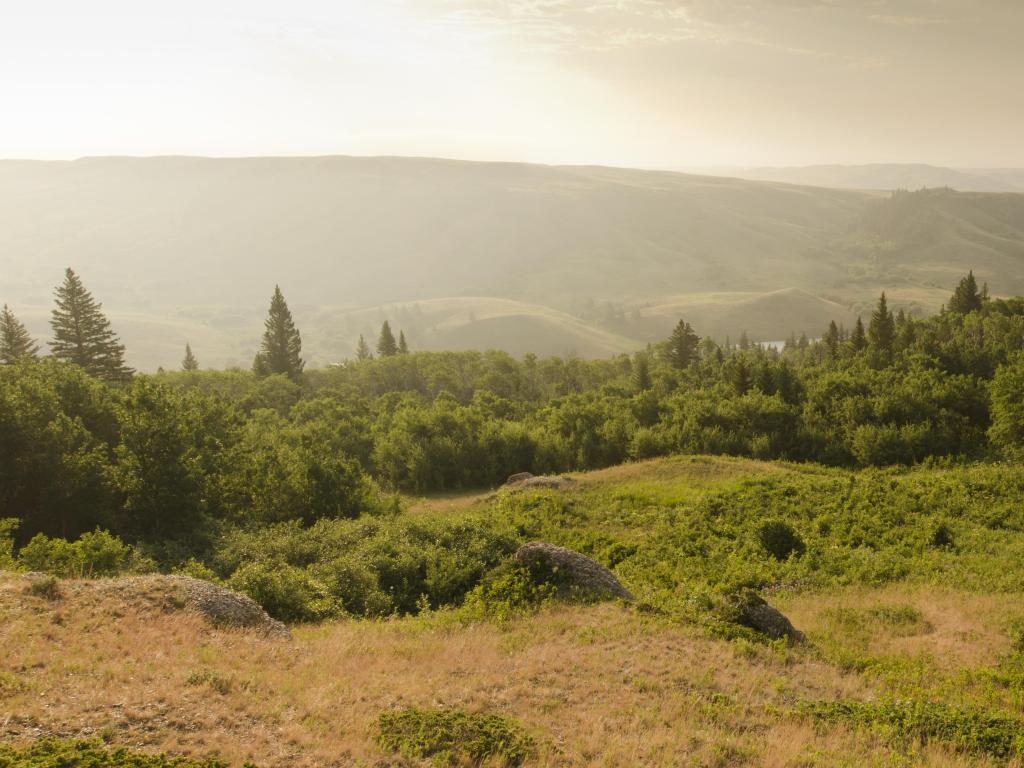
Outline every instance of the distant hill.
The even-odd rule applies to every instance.
[[[944,192],[908,203],[878,193],[666,172],[410,158],[331,157],[223,159],[166,157],[158,158],[89,158],[72,162],[0,161],[0,296],[45,340],[52,292],[66,266],[73,266],[104,306],[128,347],[129,361],[143,370],[178,365],[187,339],[206,366],[250,365],[274,284],[280,284],[297,319],[312,366],[350,356],[359,333],[375,335],[381,319],[417,303],[423,316],[401,323],[417,348],[449,349],[476,347],[598,357],[663,337],[684,310],[699,332],[722,338],[744,330],[762,340],[802,330],[814,334],[833,316],[870,303],[882,287],[901,292],[922,309],[937,308],[960,274],[971,267],[997,293],[1024,292],[1021,247],[1023,196]]]
[[[886,190],[948,187],[959,191],[1004,192],[1024,191],[1024,174],[1018,179],[1007,171],[963,170],[920,164],[869,164],[865,165],[817,165],[801,167],[758,168],[738,170],[735,175],[745,179],[765,180],[839,189]]]

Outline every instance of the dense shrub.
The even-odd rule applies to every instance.
[[[51,539],[41,534],[35,536],[18,552],[18,564],[26,570],[44,572],[67,578],[87,578],[103,576],[114,576],[130,570],[148,570],[148,564],[134,553],[133,549],[117,538],[104,531],[97,530],[83,535],[73,543],[63,539]]]
[[[518,766],[534,754],[536,748],[534,740],[522,727],[508,718],[492,714],[470,713],[457,709],[432,709],[409,708],[399,711],[384,713],[380,716],[378,742],[383,749],[414,759],[432,758],[433,763],[438,766],[477,765],[487,761],[506,766]]]
[[[792,526],[781,520],[769,520],[758,527],[757,534],[759,543],[766,551],[778,560],[784,560],[793,555],[800,555],[804,553],[806,546],[803,540]]]
[[[76,741],[67,741],[44,739],[25,747],[16,747],[0,744],[0,768],[69,768],[74,765],[83,768],[230,768],[228,763],[215,757],[197,760],[181,757],[170,757],[133,751],[123,748],[110,748],[98,740]],[[255,768],[247,762],[243,768]]]
[[[976,709],[961,709],[938,703],[910,700],[906,701],[888,700],[876,703],[846,700],[840,701],[809,702],[801,705],[800,711],[822,722],[841,722],[851,726],[879,731],[897,745],[906,745],[911,742],[925,744],[935,741],[943,743],[959,751],[1005,759],[1024,756],[1024,722],[1018,718]]]

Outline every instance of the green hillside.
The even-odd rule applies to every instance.
[[[796,329],[815,334],[831,318],[841,320],[863,310],[884,286],[914,309],[935,310],[960,274],[970,267],[997,294],[1024,292],[1024,195],[934,191],[888,200],[878,194],[656,171],[399,158],[338,157],[221,159],[168,157],[160,158],[90,158],[72,162],[0,161],[0,297],[44,340],[52,292],[66,266],[73,266],[98,298],[128,346],[129,362],[143,370],[178,364],[186,340],[192,342],[204,365],[249,365],[273,285],[280,283],[301,328],[310,364],[319,366],[350,354],[359,333],[371,333],[400,306],[431,307],[428,321],[400,323],[416,346],[425,349],[489,348],[599,357],[660,338],[683,310],[699,332],[723,338],[746,328],[753,338],[772,339]]]

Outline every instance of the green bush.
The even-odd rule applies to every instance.
[[[48,573],[65,578],[87,578],[117,575],[132,570],[134,555],[133,549],[117,538],[104,531],[98,530],[83,534],[76,542],[58,538],[51,539],[42,534],[35,535],[18,553],[18,563],[23,569]]]
[[[940,742],[962,752],[987,755],[995,758],[1004,759],[1024,756],[1024,721],[1016,717],[974,709],[961,709],[938,703],[913,700],[888,700],[877,703],[841,700],[831,701],[804,702],[798,708],[802,713],[822,722],[839,722],[856,727],[878,731],[896,744]]]
[[[120,748],[109,748],[98,740],[70,741],[42,739],[26,747],[16,747],[0,744],[0,768],[229,768],[229,764],[217,758],[210,758],[197,760],[181,757],[170,758],[165,755],[153,755]],[[255,768],[247,762],[243,768]]]
[[[536,611],[539,607],[555,598],[558,593],[558,585],[539,577],[529,569],[517,565],[498,569],[474,589],[467,594],[459,613],[460,618],[471,621],[482,620],[506,621]]]
[[[285,622],[300,622],[319,621],[341,615],[343,612],[335,599],[330,595],[325,586],[314,579],[305,570],[283,563],[254,562],[242,565],[231,577],[228,583],[231,587],[248,595],[261,605],[270,616]]]
[[[437,766],[476,765],[487,759],[505,766],[518,766],[535,753],[535,741],[522,727],[510,719],[493,714],[469,713],[453,708],[428,710],[417,708],[409,708],[394,712],[386,712],[380,716],[378,742],[385,749],[412,759],[430,758]]]
[[[792,555],[801,555],[806,551],[806,546],[803,540],[792,526],[781,520],[772,520],[764,523],[757,530],[758,541],[765,550],[777,560],[785,560]]]

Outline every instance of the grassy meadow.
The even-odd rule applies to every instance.
[[[93,739],[139,750],[270,766],[366,766],[440,764],[779,766],[918,766],[1021,765],[1024,715],[1024,575],[1019,566],[1024,548],[1020,466],[1004,464],[852,471],[746,459],[673,457],[577,474],[568,490],[493,491],[406,498],[395,525],[453,523],[500,530],[521,541],[540,538],[583,551],[609,567],[637,597],[637,604],[566,602],[547,595],[525,601],[493,580],[468,595],[464,605],[381,619],[354,618],[293,625],[293,642],[272,641],[246,631],[212,628],[190,612],[171,611],[132,591],[96,590],[92,581],[62,580],[53,593],[26,592],[25,580],[13,573],[0,578],[0,738],[13,745],[40,738]],[[723,597],[747,584],[765,584],[764,596],[808,636],[802,646],[770,641],[730,622]],[[445,712],[445,727],[489,716],[475,740],[432,751],[427,713]],[[768,521],[785,525],[801,543],[780,560],[762,534]],[[415,714],[413,730],[393,731],[406,713]]]

